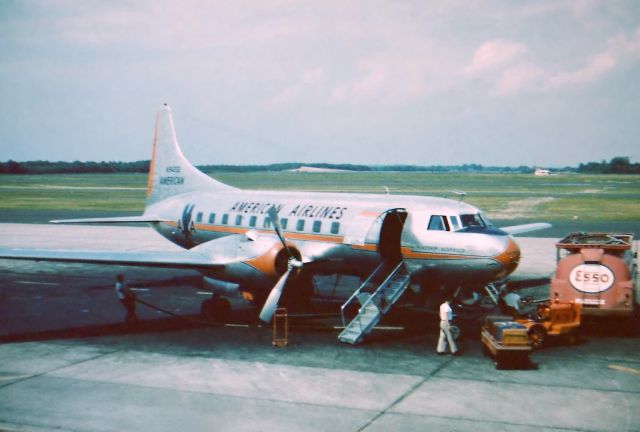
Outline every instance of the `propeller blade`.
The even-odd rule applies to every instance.
[[[277,234],[289,256],[289,257],[293,258],[293,256],[285,241],[282,230],[278,213],[275,206],[272,206],[268,211],[268,215],[272,223]]]
[[[273,315],[278,304],[284,286],[291,272],[291,267],[282,275],[276,284],[272,289],[267,299],[264,304],[259,316],[260,319],[265,322],[269,322]]]

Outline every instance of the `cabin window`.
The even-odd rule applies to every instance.
[[[330,230],[331,234],[338,234],[340,229],[340,223],[338,222],[332,222]]]
[[[235,224],[236,226],[240,226],[242,225],[242,221],[243,217],[242,215],[237,215],[235,220]]]
[[[426,229],[430,230],[449,231],[448,223],[445,216],[437,215],[432,215],[429,221],[428,228]]]
[[[228,214],[223,214],[221,222],[223,225],[227,225],[228,224],[229,216]]]
[[[317,220],[313,222],[312,231],[315,233],[320,233],[322,224],[322,222],[318,220]]]
[[[287,228],[288,223],[288,219],[286,218],[281,218],[280,221],[281,226],[282,230],[286,230]]]
[[[197,223],[201,223],[203,219],[203,214],[202,212],[198,212],[196,216],[196,221]]]
[[[296,229],[299,231],[304,231],[305,224],[305,220],[301,219],[300,218],[297,222]]]
[[[453,231],[460,229],[460,224],[459,220],[457,216],[450,216],[450,220],[451,226]]]
[[[271,228],[271,219],[267,216],[266,215],[263,221],[263,228]]]
[[[215,223],[216,215],[215,213],[210,213],[208,221],[209,221],[209,224],[213,224]]]
[[[251,227],[255,227],[256,225],[257,220],[257,216],[251,216],[249,220],[249,226]]]

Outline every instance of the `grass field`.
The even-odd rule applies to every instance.
[[[431,195],[455,198],[451,191],[464,191],[468,194],[465,201],[482,208],[492,219],[532,219],[548,221],[578,219],[585,221],[640,221],[640,176],[592,175],[567,174],[542,177],[520,174],[396,173],[384,172],[330,173],[262,172],[258,173],[222,173],[212,175],[217,179],[240,188],[257,189],[384,193],[387,186],[393,194]],[[141,174],[79,174],[67,175],[0,176],[0,212],[4,209],[79,210],[141,212],[144,206],[147,177]]]

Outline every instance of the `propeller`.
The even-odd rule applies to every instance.
[[[296,259],[291,252],[286,243],[283,235],[279,217],[278,212],[275,206],[272,206],[268,211],[268,215],[273,225],[275,230],[285,249],[290,258]]]
[[[283,289],[292,270],[292,266],[289,266],[288,270],[282,275],[276,284],[272,289],[264,304],[259,316],[260,320],[266,322],[270,321],[274,313],[281,295]]]
[[[278,213],[274,205],[268,211],[269,217],[279,238],[281,241],[289,257],[288,260],[287,270],[279,279],[269,294],[258,317],[265,322],[269,322],[273,316],[284,287],[293,269],[302,267],[303,263],[294,256],[285,241],[279,219]]]

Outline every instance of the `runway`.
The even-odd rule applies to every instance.
[[[478,338],[472,335],[463,341],[464,354],[459,357],[434,355],[437,334],[429,324],[423,331],[376,330],[363,345],[355,347],[337,342],[337,330],[292,328],[289,347],[275,349],[271,344],[271,327],[254,325],[248,305],[236,304],[240,310],[233,318],[245,327],[207,326],[169,319],[153,310],[139,310],[144,322],[139,331],[129,333],[120,324],[124,313],[113,292],[114,274],[123,271],[131,279],[147,285],[138,294],[180,315],[195,316],[202,296],[194,282],[196,273],[187,271],[7,261],[0,259],[0,336],[21,335],[17,341],[0,344],[0,430],[119,431],[123,430],[310,431],[465,430],[484,431],[640,431],[640,338],[592,332],[579,346],[553,345],[531,355],[538,370],[495,370],[493,362],[483,356]],[[115,248],[148,249],[175,247],[148,228],[0,224],[0,247],[23,247],[26,236],[31,247],[111,249]],[[523,260],[513,278],[517,280],[548,278],[555,265],[554,239],[520,238]]]

